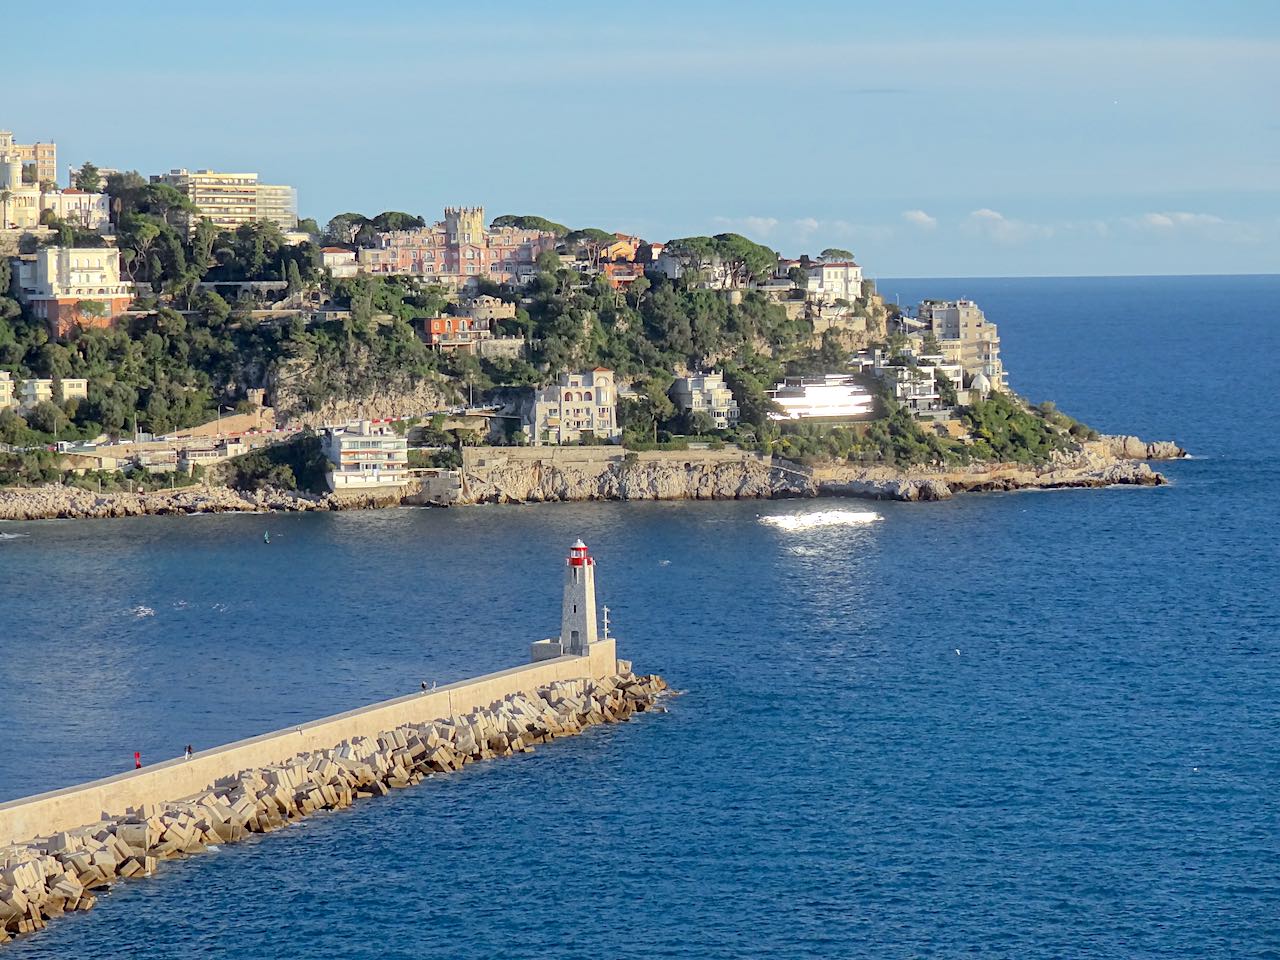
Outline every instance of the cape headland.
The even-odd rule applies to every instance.
[[[436,471],[402,487],[351,494],[319,494],[269,488],[247,491],[212,484],[157,491],[99,493],[79,487],[56,484],[0,489],[0,520],[82,519],[158,515],[332,511],[411,505],[444,506],[585,501],[771,499],[838,497],[908,501],[939,501],[961,493],[1069,488],[1095,488],[1119,485],[1160,486],[1169,481],[1146,462],[1183,458],[1187,452],[1170,441],[1147,442],[1133,436],[1103,436],[1054,453],[1044,464],[1009,462],[899,467],[830,460],[804,463],[773,455],[733,449],[631,452],[614,447],[523,448],[515,447],[465,447],[462,466],[456,471]]]

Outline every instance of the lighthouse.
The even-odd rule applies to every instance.
[[[572,546],[565,562],[560,636],[531,643],[531,659],[536,662],[567,655],[584,656],[603,655],[601,643],[611,646],[611,639],[608,635],[608,607],[605,608],[604,641],[600,638],[597,618],[594,576],[594,562],[586,545],[579,539]]]
[[[586,655],[589,645],[598,641],[594,578],[594,560],[589,554],[587,546],[579,539],[572,546],[566,562],[562,607],[562,621],[560,639],[562,650],[567,654]]]

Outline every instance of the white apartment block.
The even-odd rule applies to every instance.
[[[709,416],[717,429],[724,430],[733,426],[739,421],[739,408],[731,390],[726,386],[722,374],[713,372],[694,376],[678,378],[672,386],[670,395],[674,403],[683,411],[701,412]]]
[[[294,230],[298,223],[295,190],[289,186],[260,183],[256,173],[234,173],[200,170],[173,169],[169,173],[151,177],[151,182],[169,184],[185,194],[198,209],[198,214],[188,219],[188,228],[193,230],[198,219],[208,219],[217,227],[230,230],[242,225],[264,220],[276,223],[284,231]]]
[[[350,423],[343,427],[326,428],[322,437],[323,450],[331,465],[328,475],[329,487],[336,492],[355,491],[372,488],[401,485],[409,481],[406,438],[397,434],[388,424],[363,420]]]
[[[612,370],[600,367],[591,371],[561,375],[557,384],[533,391],[532,403],[522,413],[522,426],[534,445],[577,443],[586,432],[605,442],[619,442],[622,432],[617,423],[617,394]]]
[[[0,411],[16,405],[14,382],[9,372],[0,370]]]

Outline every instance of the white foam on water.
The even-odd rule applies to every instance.
[[[154,616],[156,614],[154,609],[144,605],[140,605],[130,609],[136,619],[141,619]]]
[[[787,531],[797,531],[823,527],[861,525],[875,522],[883,519],[879,514],[872,511],[829,510],[798,514],[763,516],[758,517],[759,522]]]
[[[0,533],[0,541],[13,540],[21,538],[25,538],[29,536],[28,534],[10,533]]]

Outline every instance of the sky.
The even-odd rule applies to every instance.
[[[300,214],[324,222],[338,212],[398,209],[438,220],[445,205],[484,205],[488,214],[539,214],[574,227],[598,226],[656,239],[735,230],[790,256],[834,246],[852,250],[870,277],[1280,273],[1280,1],[944,0],[779,3],[651,0],[640,4],[496,2],[224,2],[214,5],[61,1],[54,22],[35,4],[14,5],[3,18],[12,37],[44,38],[6,46],[8,89],[0,120],[20,141],[55,140],[61,167],[86,161],[150,174],[178,167],[247,171],[297,187]]]

